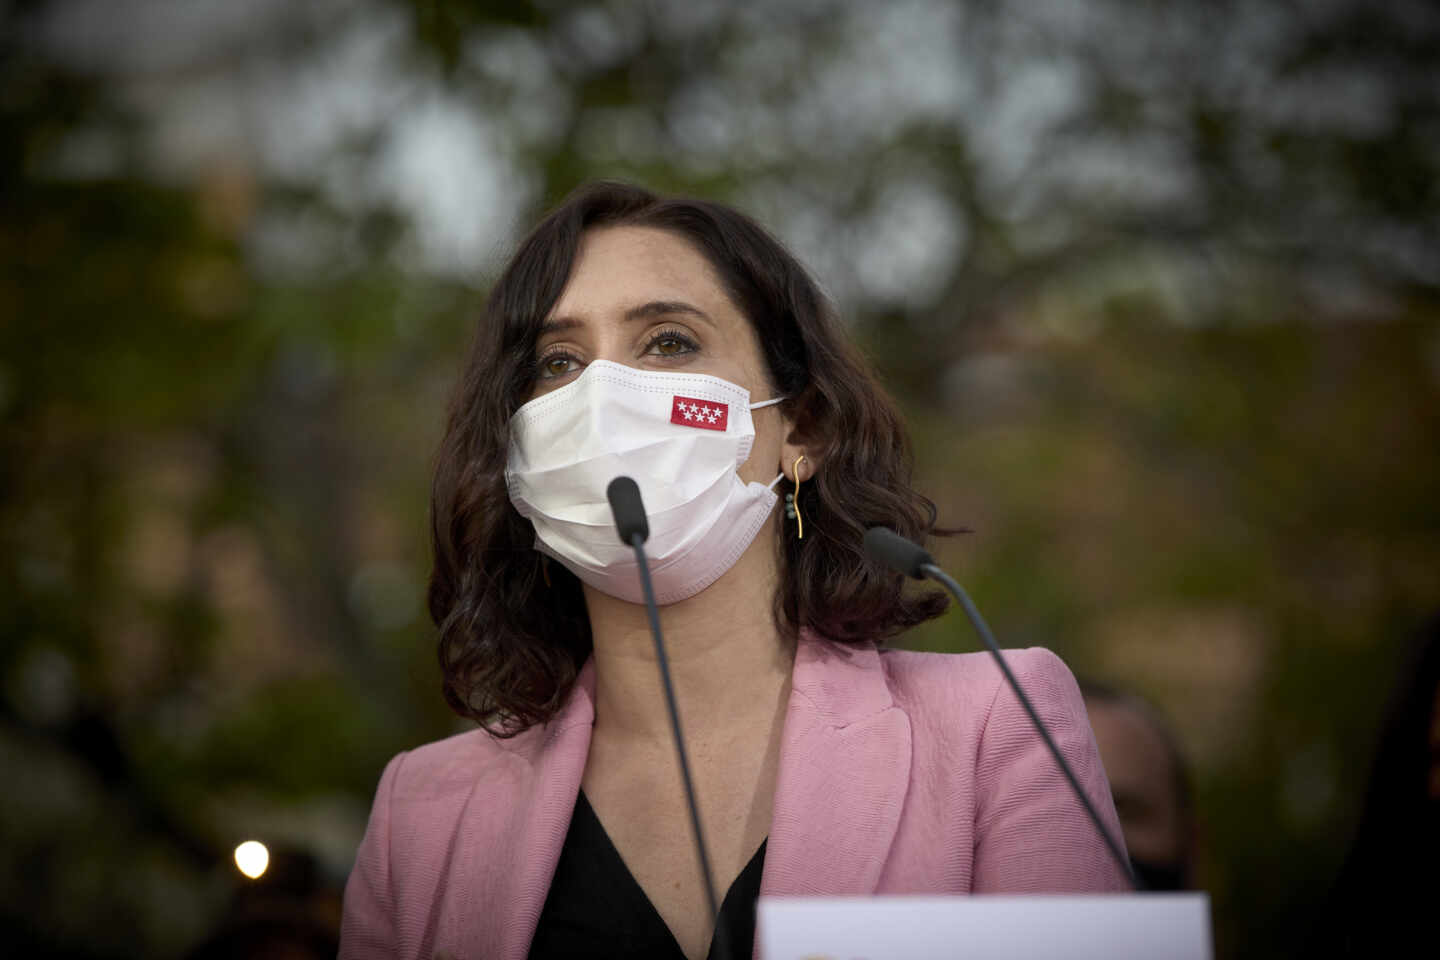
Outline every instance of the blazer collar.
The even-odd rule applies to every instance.
[[[875,892],[896,831],[910,780],[911,734],[909,718],[893,701],[878,650],[873,645],[843,646],[825,641],[809,631],[802,631],[798,644],[782,740],[772,818],[761,885],[761,895],[865,895]]]

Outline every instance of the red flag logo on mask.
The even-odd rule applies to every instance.
[[[727,429],[728,417],[728,404],[720,402],[700,400],[676,395],[672,400],[671,423],[723,432]]]

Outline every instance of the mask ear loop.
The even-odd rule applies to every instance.
[[[789,398],[782,396],[750,405],[749,410],[753,411],[781,403]],[[776,486],[784,479],[785,476],[782,470],[766,487],[773,492]],[[793,508],[791,495],[787,494],[787,518]]]

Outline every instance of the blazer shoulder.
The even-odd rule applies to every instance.
[[[393,778],[391,786],[394,796],[403,799],[428,799],[442,797],[458,790],[468,790],[477,778],[525,761],[515,741],[498,738],[479,728],[422,745],[397,755],[391,762],[385,774]]]
[[[952,718],[957,713],[987,715],[1005,680],[993,657],[987,652],[956,654],[907,651],[886,649],[881,654],[892,696],[912,717],[936,714],[939,720]],[[1072,673],[1061,658],[1046,647],[1002,650],[1007,664],[1028,695],[1036,702],[1068,701],[1079,695]]]

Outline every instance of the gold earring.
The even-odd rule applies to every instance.
[[[786,494],[785,499],[786,505],[785,509],[787,519],[794,519],[797,523],[797,539],[803,539],[803,519],[800,513],[797,497],[801,481],[799,471],[799,465],[808,459],[802,455],[797,458],[792,466],[792,473],[794,477],[794,491]]]

